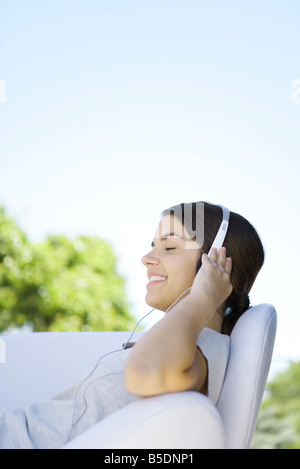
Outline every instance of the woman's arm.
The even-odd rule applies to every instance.
[[[130,393],[141,396],[148,396],[171,392],[175,392],[187,390],[195,390],[200,391],[205,388],[207,381],[207,367],[206,360],[196,344],[199,334],[211,319],[217,310],[231,293],[232,287],[230,282],[231,260],[226,257],[226,251],[223,247],[218,254],[213,252],[210,259],[204,254],[202,258],[202,266],[196,276],[190,293],[175,306],[139,340],[130,353],[125,370],[125,385]]]

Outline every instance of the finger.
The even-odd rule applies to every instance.
[[[201,258],[202,264],[205,263],[210,263],[210,259],[206,253],[203,253],[202,256],[202,260]]]
[[[202,263],[203,265],[203,260],[204,258],[204,263],[210,264],[211,265],[218,269],[219,267],[217,263],[214,259],[215,256],[210,255],[209,257],[207,254],[204,254],[202,255],[206,257],[202,257]]]
[[[217,263],[218,256],[218,252],[216,248],[212,248],[209,258],[211,262],[213,262]]]
[[[225,267],[225,272],[229,274],[230,276],[232,269],[232,259],[229,257],[227,257]]]
[[[218,254],[218,262],[217,262],[219,266],[220,266],[224,269],[225,269],[226,259],[226,249],[225,247],[221,247]]]

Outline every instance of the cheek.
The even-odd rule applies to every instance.
[[[198,266],[201,265],[201,257],[199,261],[199,256],[192,255],[185,267],[184,272],[185,277],[190,286],[191,286],[193,282],[195,277],[198,270]]]
[[[179,287],[185,287],[187,288],[191,286],[195,277],[196,271],[196,262],[192,261],[188,262],[178,262],[174,264],[174,267],[172,275],[172,281]]]

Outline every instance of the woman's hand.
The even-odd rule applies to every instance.
[[[192,288],[189,295],[197,301],[197,297],[203,297],[203,293],[208,296],[209,299],[212,303],[215,311],[222,305],[231,293],[233,288],[230,279],[232,268],[232,263],[231,258],[226,257],[226,248],[222,247],[218,253],[216,249],[213,249],[209,259],[207,254],[202,254],[202,265],[195,277]]]

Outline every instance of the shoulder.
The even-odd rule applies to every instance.
[[[197,340],[197,344],[204,354],[205,355],[204,351],[209,354],[215,356],[219,356],[219,354],[224,355],[228,357],[230,348],[230,338],[228,335],[222,334],[212,329],[208,328],[204,328],[201,332]]]

